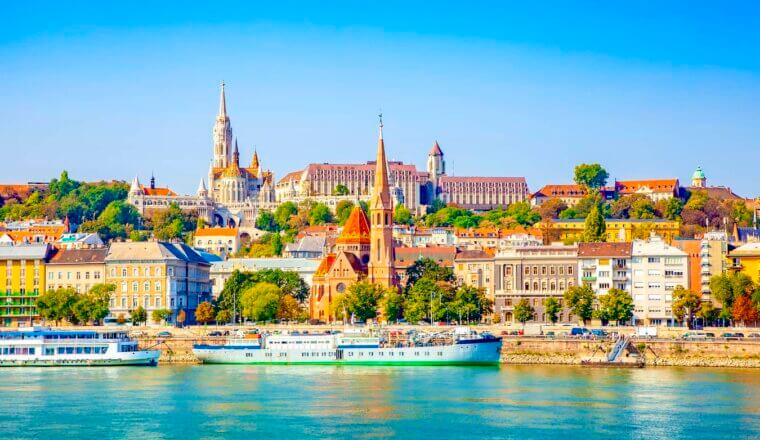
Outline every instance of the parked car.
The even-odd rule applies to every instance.
[[[208,336],[216,337],[221,336],[222,336],[222,332],[220,331],[210,331],[208,334]]]
[[[751,333],[746,337],[751,338],[760,338],[760,333]]]
[[[607,336],[607,332],[605,330],[601,329],[592,329],[591,331],[591,335],[596,336],[594,337],[602,338]]]
[[[553,331],[547,331],[545,335],[546,337],[550,338],[554,338],[555,336],[555,332]]]
[[[157,334],[157,337],[164,338],[168,338],[172,337],[172,336],[171,332],[167,331],[162,331]]]
[[[589,330],[586,328],[573,327],[570,332],[570,336],[579,337],[589,334]]]
[[[707,339],[707,334],[703,332],[685,332],[681,337],[682,339],[693,340]]]
[[[739,332],[732,334],[735,336],[733,337],[739,338],[743,338],[746,336],[743,333]]]

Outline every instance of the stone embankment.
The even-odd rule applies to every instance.
[[[720,338],[708,340],[682,340],[677,337],[687,330],[663,329],[658,339],[634,339],[632,344],[645,358],[646,366],[726,367],[760,368],[760,339],[746,338],[727,340]],[[578,365],[585,359],[602,357],[612,348],[613,340],[590,340],[565,337],[548,338],[539,336],[505,336],[502,351],[502,362],[506,364],[557,364]],[[154,327],[132,328],[132,334],[138,338],[140,348],[154,348],[162,351],[160,363],[165,364],[198,363],[192,352],[192,345],[198,343],[224,344],[226,337],[207,337],[208,331],[230,329],[230,327],[189,327],[182,329]],[[294,330],[318,333],[333,329],[339,330],[343,327],[311,326],[268,326],[266,330]],[[499,336],[505,330],[505,326],[478,327],[478,331],[487,330]],[[714,330],[715,334],[736,330],[747,332],[747,328]],[[169,331],[173,336],[164,338],[158,336],[158,331]],[[425,331],[442,331],[440,327],[418,329]],[[633,329],[620,328],[621,332],[631,334]],[[93,327],[98,331],[104,328]]]
[[[760,368],[760,340],[732,340],[686,341],[666,339],[634,339],[633,347],[644,356],[646,365],[653,366],[727,367]],[[609,351],[613,343],[608,341],[569,339],[548,339],[533,337],[505,337],[502,352],[502,362],[510,364],[580,364],[583,359],[600,356]]]

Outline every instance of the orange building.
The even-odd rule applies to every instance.
[[[678,240],[673,240],[672,245],[681,250],[687,253],[688,275],[688,284],[687,289],[694,292],[702,292],[702,277],[701,270],[702,260],[701,256],[702,244],[702,240],[696,239],[676,239]]]
[[[328,254],[322,261],[313,276],[310,299],[310,319],[327,322],[336,320],[331,305],[352,284],[365,279],[385,287],[397,286],[398,282],[394,267],[395,252],[392,235],[393,223],[393,208],[388,179],[388,172],[383,141],[381,120],[373,193],[370,203],[370,220],[359,205],[353,209],[341,233],[336,241],[336,252]]]

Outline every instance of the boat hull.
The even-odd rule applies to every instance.
[[[206,364],[269,364],[358,365],[396,366],[437,365],[499,365],[502,341],[497,339],[466,343],[441,346],[394,347],[387,348],[365,347],[345,347],[329,350],[324,349],[312,350],[293,349],[289,350],[264,349],[254,346],[247,347],[243,346],[238,347],[203,345],[194,346],[193,351],[197,358]]]
[[[156,350],[146,350],[142,351],[118,353],[116,356],[102,357],[91,357],[74,355],[57,357],[50,359],[32,356],[21,357],[17,356],[13,359],[6,359],[0,358],[0,367],[74,367],[81,366],[85,367],[100,366],[157,366],[160,355],[160,351]]]

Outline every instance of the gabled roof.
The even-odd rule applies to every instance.
[[[544,186],[530,196],[531,198],[538,197],[560,197],[558,198],[567,197],[576,197],[581,198],[587,194],[587,190],[582,186],[575,184],[550,184]]]
[[[62,249],[57,252],[54,257],[50,260],[50,264],[103,264],[108,253],[108,248],[97,248],[95,249]]]
[[[630,194],[635,193],[644,188],[647,188],[654,192],[671,192],[675,193],[678,189],[679,186],[678,179],[651,179],[647,180],[640,180],[618,181],[615,182],[615,190],[622,194]]]
[[[153,188],[142,186],[142,190],[145,195],[152,196],[177,196],[177,194],[172,190],[168,188],[157,187]]]
[[[197,229],[194,233],[195,237],[212,237],[223,236],[236,237],[238,234],[238,228],[216,227],[210,227],[208,228]]]
[[[443,156],[443,153],[437,141],[436,140],[433,146],[430,151],[429,155],[439,156]]]
[[[336,254],[327,254],[321,261],[315,272],[314,277],[324,276],[329,270],[334,262],[336,258]]]
[[[355,206],[352,210],[346,222],[340,235],[335,242],[338,244],[370,244],[370,225],[366,215],[361,207]]]
[[[614,243],[588,243],[582,242],[578,244],[578,257],[630,257],[632,253],[632,242]]]

